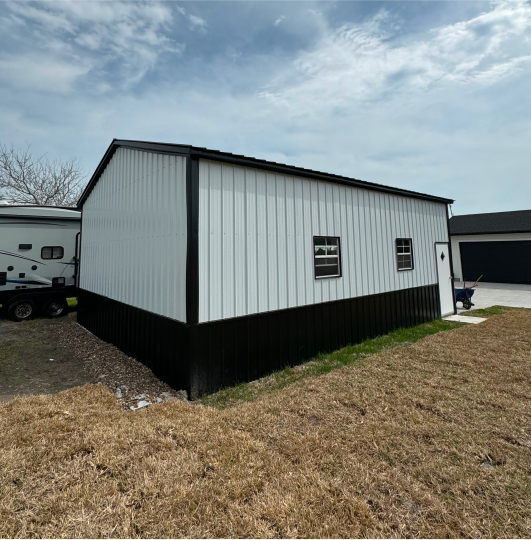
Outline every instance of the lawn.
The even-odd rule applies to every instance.
[[[243,401],[220,409],[201,404],[165,403],[132,413],[120,409],[113,395],[101,386],[84,386],[53,395],[14,400],[0,406],[0,536],[16,537],[359,537],[529,537],[531,533],[531,397],[531,311],[514,310],[476,325],[468,325],[389,347],[380,347],[370,357],[355,349],[353,361],[341,362],[343,352],[326,356],[336,369],[318,371]]]

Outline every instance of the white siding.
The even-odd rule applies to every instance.
[[[204,322],[341,299],[437,283],[434,243],[448,241],[445,204],[416,199],[225,164],[200,159],[199,171],[199,321]],[[339,236],[341,240],[342,277],[316,280],[314,276],[313,239],[314,235]],[[414,271],[398,272],[396,268],[395,238],[413,238]]]
[[[80,280],[81,288],[142,309],[186,323],[186,259],[187,237],[186,184],[186,160],[182,157],[118,148],[84,205],[82,217],[82,238]]]

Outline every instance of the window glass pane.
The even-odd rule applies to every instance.
[[[325,245],[326,243],[326,239],[323,237],[315,237],[314,240],[314,245]]]
[[[338,264],[338,258],[336,257],[323,257],[315,260],[315,265],[318,266],[333,265],[337,266]]]
[[[63,257],[63,253],[64,253],[63,247],[53,247],[53,258],[55,259],[59,259]]]
[[[327,238],[327,245],[337,246],[338,244],[338,238]]]
[[[327,255],[332,255],[337,256],[338,250],[338,246],[328,246],[327,249]]]
[[[315,255],[324,255],[326,254],[326,250],[325,246],[315,246]]]
[[[317,277],[334,276],[338,276],[339,274],[339,268],[337,264],[336,265],[318,266],[316,266],[315,271],[316,278]]]
[[[52,248],[50,247],[43,247],[41,251],[41,258],[44,259],[51,259],[52,257]]]

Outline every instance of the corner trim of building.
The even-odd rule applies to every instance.
[[[199,159],[188,156],[186,159],[186,186],[187,208],[187,249],[186,272],[186,323],[193,326],[199,322],[199,263],[198,259],[199,247],[198,233],[199,225]]]
[[[446,204],[446,217],[447,227],[448,241],[450,260],[449,262],[450,266],[450,271],[452,284],[453,302],[454,310],[454,314],[457,314],[457,308],[454,290],[454,269],[453,262],[452,245],[450,231],[450,225],[449,208]]]

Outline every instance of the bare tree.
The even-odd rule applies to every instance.
[[[75,206],[82,192],[84,178],[80,164],[75,158],[64,161],[57,160],[51,161],[44,155],[37,157],[31,154],[29,145],[25,150],[17,150],[0,144],[0,199],[11,204],[25,204],[63,206]]]

